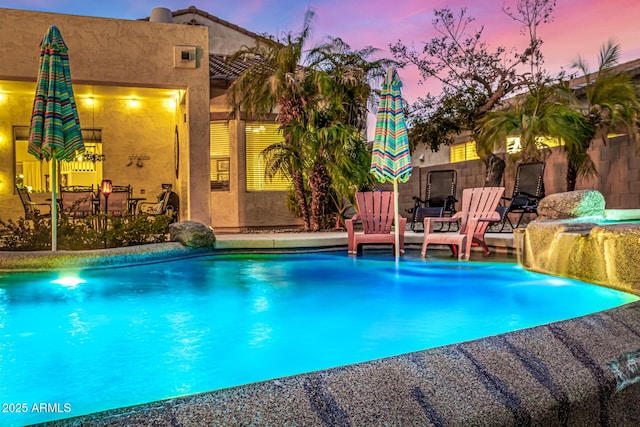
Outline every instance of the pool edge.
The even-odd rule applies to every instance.
[[[573,319],[452,345],[351,365],[289,377],[80,416],[45,423],[52,426],[87,425],[114,426],[143,425],[302,425],[309,426],[344,425],[478,425],[490,422],[494,425],[621,425],[640,424],[640,409],[636,403],[640,397],[640,370],[633,370],[640,347],[640,301],[604,311]]]

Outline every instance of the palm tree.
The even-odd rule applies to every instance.
[[[628,74],[624,72],[617,72],[615,68],[620,56],[620,46],[610,40],[600,48],[598,70],[594,73],[590,73],[587,62],[580,57],[571,65],[584,75],[585,86],[578,91],[565,91],[569,106],[573,108],[582,115],[583,119],[589,123],[590,133],[581,135],[573,144],[565,142],[565,148],[568,166],[566,181],[568,191],[574,190],[578,176],[588,176],[597,174],[595,166],[587,151],[595,138],[600,137],[606,142],[607,134],[612,130],[628,133],[632,141],[637,141],[639,136],[638,117],[640,106],[638,95]]]
[[[580,113],[563,103],[559,86],[546,83],[533,88],[527,93],[515,99],[511,107],[502,110],[488,112],[480,122],[478,130],[478,140],[492,148],[496,144],[504,144],[506,137],[510,135],[520,135],[520,149],[519,158],[525,162],[541,160],[543,155],[540,137],[550,137],[564,141],[565,146],[576,146],[588,135],[592,133],[592,126]]]
[[[370,46],[360,49],[354,50],[340,38],[328,38],[326,42],[317,46],[311,50],[309,57],[313,64],[326,72],[332,78],[332,92],[343,100],[344,106],[342,121],[357,128],[361,132],[365,131],[368,108],[374,108],[378,93],[372,89],[371,84],[380,82],[385,75],[388,67],[392,65],[397,65],[396,61],[387,58],[373,59],[371,58],[380,53],[380,50]]]
[[[289,128],[290,135],[303,146],[304,157],[308,160],[307,181],[310,192],[310,215],[311,231],[317,231],[323,227],[326,218],[334,213],[329,211],[330,194],[339,198],[347,198],[358,188],[372,179],[368,172],[370,160],[369,151],[359,130],[355,127],[341,122],[341,118],[344,112],[342,103],[331,98],[331,102],[326,102],[327,95],[319,95],[314,102],[305,106],[304,113],[290,123]]]
[[[325,208],[329,208],[330,196],[335,200],[348,200],[352,202],[357,190],[371,185],[372,177],[368,172],[370,161],[370,154],[364,138],[368,108],[373,102],[375,93],[370,84],[384,75],[388,66],[395,62],[388,59],[369,60],[379,50],[371,47],[353,51],[351,47],[339,38],[329,38],[327,42],[319,45],[310,51],[309,56],[311,65],[319,70],[323,79],[318,79],[320,91],[315,104],[309,104],[304,108],[310,112],[304,116],[307,122],[298,128],[308,142],[309,158],[313,160],[308,175],[308,182],[311,193],[311,226],[314,230],[318,228],[323,217],[334,212],[325,212]]]
[[[310,50],[302,62],[304,54],[303,47],[309,36],[313,12],[307,11],[302,32],[296,36],[289,34],[279,43],[262,43],[253,48],[247,48],[234,55],[231,60],[246,59],[251,65],[230,87],[230,104],[235,112],[243,111],[250,116],[264,116],[278,106],[278,120],[284,140],[265,149],[262,154],[267,164],[265,175],[270,179],[279,173],[291,179],[299,213],[305,223],[305,229],[317,231],[323,226],[326,216],[331,214],[330,195],[337,199],[353,199],[354,192],[371,182],[368,170],[370,159],[368,148],[363,138],[365,128],[368,103],[372,98],[371,80],[384,75],[385,68],[392,60],[371,61],[367,58],[378,51],[371,47],[354,51],[340,39],[333,39]]]
[[[305,15],[303,29],[298,35],[286,33],[283,40],[259,41],[255,47],[247,47],[237,52],[228,59],[232,62],[245,59],[250,65],[232,84],[229,90],[229,103],[234,114],[244,112],[250,117],[262,118],[278,108],[277,120],[283,133],[284,142],[274,152],[274,162],[269,164],[267,175],[274,174],[278,171],[291,178],[293,188],[305,229],[309,229],[310,225],[303,171],[304,167],[302,149],[287,131],[288,125],[301,114],[310,80],[309,69],[300,66],[303,56],[304,46],[311,34],[311,22],[315,13],[309,9]]]

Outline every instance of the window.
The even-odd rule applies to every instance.
[[[282,142],[283,139],[277,123],[259,122],[247,122],[246,129],[246,165],[247,191],[281,191],[288,190],[290,186],[290,180],[279,174],[272,179],[265,177],[266,162],[262,153],[264,149],[275,143]]]
[[[476,152],[476,141],[470,141],[464,143],[454,144],[450,146],[450,162],[453,163],[479,159],[479,157]]]
[[[59,162],[59,186],[79,185],[96,186],[102,181],[102,148],[101,131],[97,129],[82,129],[85,148],[85,152],[71,161],[65,161]],[[29,126],[14,127],[15,161],[15,184],[20,187],[25,187],[34,192],[51,192],[51,162],[46,160],[40,161],[28,152]]]
[[[216,191],[229,191],[230,169],[230,139],[228,122],[224,121],[210,123],[210,151],[211,177],[210,175],[211,190]]]
[[[536,138],[536,142],[539,150],[544,147],[549,147],[549,148],[558,146],[563,145],[560,139],[541,136]],[[506,149],[507,153],[512,154],[517,153],[521,151],[521,139],[517,136],[512,137],[506,137]]]

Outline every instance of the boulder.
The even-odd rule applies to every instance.
[[[540,201],[537,209],[538,215],[537,220],[562,219],[576,218],[583,217],[604,217],[605,213],[605,202],[604,197],[599,191],[593,190],[578,190],[574,191],[551,194]]]
[[[175,242],[179,242],[188,247],[194,248],[211,247],[215,245],[216,238],[211,228],[201,223],[193,221],[183,221],[175,223],[169,225],[170,241]]]

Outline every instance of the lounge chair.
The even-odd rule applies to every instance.
[[[25,219],[30,220],[34,220],[41,217],[51,217],[51,205],[48,203],[36,203],[31,200],[30,195],[28,189],[24,187],[20,187],[16,186],[16,189],[23,205],[24,210],[25,214]],[[44,211],[45,207],[49,209],[45,213]]]
[[[373,192],[360,192],[356,193],[356,198],[358,209],[358,213],[351,218],[345,221],[348,237],[348,254],[361,254],[361,245],[370,244],[391,244],[395,248],[395,235],[392,228],[394,221],[394,198],[392,192],[384,192],[377,191]],[[406,218],[399,217],[399,245],[400,253],[404,255],[404,232],[406,225]],[[363,233],[355,233],[354,224],[358,220],[362,221]]]
[[[416,205],[408,211],[413,214],[411,224],[411,231],[421,231],[417,228],[422,225],[425,217],[437,217],[450,216],[455,213],[457,174],[456,170],[442,170],[428,172],[427,177],[427,182],[425,188],[425,197],[423,200],[418,196],[412,197]]]
[[[471,248],[473,246],[482,246],[485,256],[489,256],[489,250],[484,239],[485,233],[489,224],[499,219],[499,215],[496,209],[504,192],[504,187],[467,188],[463,192],[461,210],[451,217],[445,218],[436,218],[428,217],[424,219],[424,227],[425,231],[421,253],[425,257],[428,244],[440,244],[449,245],[461,261],[464,253],[465,260],[469,260]],[[434,222],[454,222],[459,223],[459,231],[455,233],[433,233],[433,226]]]
[[[511,197],[503,197],[504,206],[498,206],[497,210],[500,215],[500,220],[496,225],[492,226],[492,230],[503,231],[508,222],[512,230],[519,227],[525,214],[533,214],[537,216],[537,207],[539,202],[545,195],[543,178],[545,166],[544,162],[531,162],[518,165],[515,179],[513,192]],[[519,214],[515,226],[509,217],[509,213]]]

